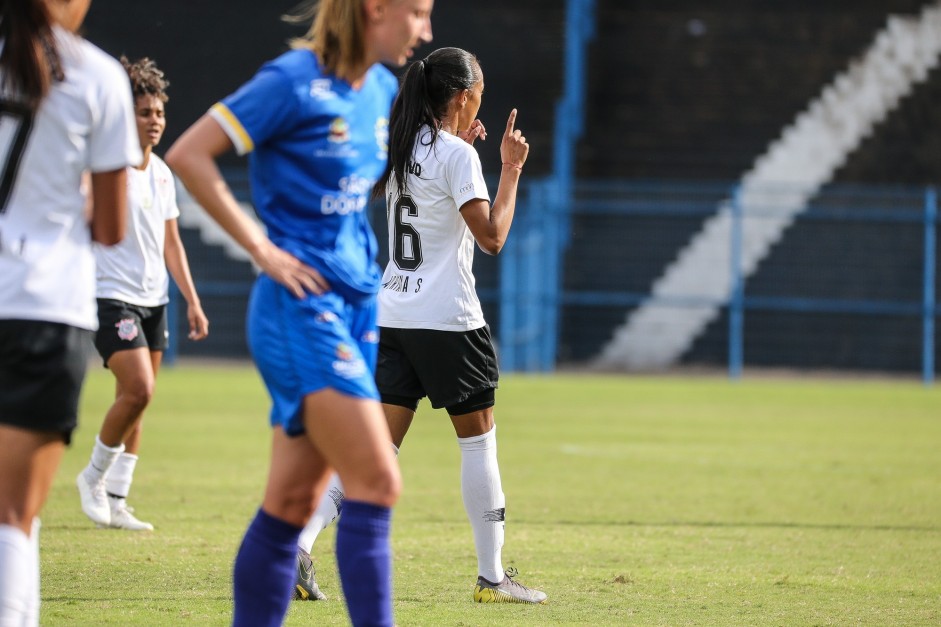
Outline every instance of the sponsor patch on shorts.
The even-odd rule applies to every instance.
[[[343,343],[339,343],[336,348],[336,356],[338,359],[331,363],[335,373],[343,378],[352,379],[358,378],[366,374],[367,370],[365,362],[356,356],[351,347]]]

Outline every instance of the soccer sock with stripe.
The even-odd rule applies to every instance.
[[[503,580],[502,551],[504,540],[505,501],[497,458],[496,429],[495,425],[490,432],[482,435],[458,439],[461,452],[461,485],[463,501],[473,532],[478,561],[478,575],[493,583],[498,583]]]
[[[298,546],[309,553],[313,553],[313,546],[320,532],[336,520],[341,513],[344,496],[343,486],[337,474],[333,473],[320,503],[299,537]],[[390,443],[395,455],[398,456],[400,450],[395,445]]]
[[[93,485],[102,480],[108,473],[117,458],[125,449],[125,445],[122,443],[115,447],[109,447],[103,444],[96,434],[95,442],[89,463],[83,471],[83,475],[88,482]]]
[[[138,460],[138,455],[123,452],[118,455],[106,476],[106,490],[109,496],[123,498],[127,498],[133,481],[133,476]]]
[[[393,625],[391,567],[391,552],[389,541],[391,522],[391,508],[358,501],[345,500],[342,514],[338,524],[336,538],[336,552],[338,568],[350,618],[353,625],[388,626]]]
[[[274,517],[259,509],[255,517],[246,532],[236,557],[234,568],[234,606],[233,627],[275,627],[281,625],[290,603],[295,575],[297,538],[301,528]]]
[[[328,486],[319,504],[311,518],[301,533],[298,540],[298,546],[309,553],[311,553],[315,542],[320,532],[332,523],[340,514],[344,497],[342,484],[337,473],[332,473]]]

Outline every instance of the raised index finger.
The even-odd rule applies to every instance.
[[[510,112],[507,124],[506,131],[506,135],[508,136],[513,133],[515,120],[517,115],[517,109],[515,108]]]

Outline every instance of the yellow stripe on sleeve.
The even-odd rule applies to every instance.
[[[235,144],[238,154],[242,155],[253,151],[254,145],[250,136],[232,112],[222,102],[214,104],[210,111],[214,118],[221,123]]]

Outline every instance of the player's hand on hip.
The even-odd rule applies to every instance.
[[[458,131],[457,136],[472,146],[477,139],[486,140],[487,133],[483,124],[479,119],[475,119],[466,131]]]
[[[502,164],[509,165],[521,169],[527,159],[529,150],[529,145],[519,129],[515,129],[515,123],[517,115],[517,109],[514,108],[510,113],[502,140],[500,149]]]
[[[298,298],[302,298],[307,294],[321,295],[330,290],[330,285],[317,270],[305,264],[289,253],[269,242],[255,256],[255,261],[264,273],[274,280],[287,288]]]

